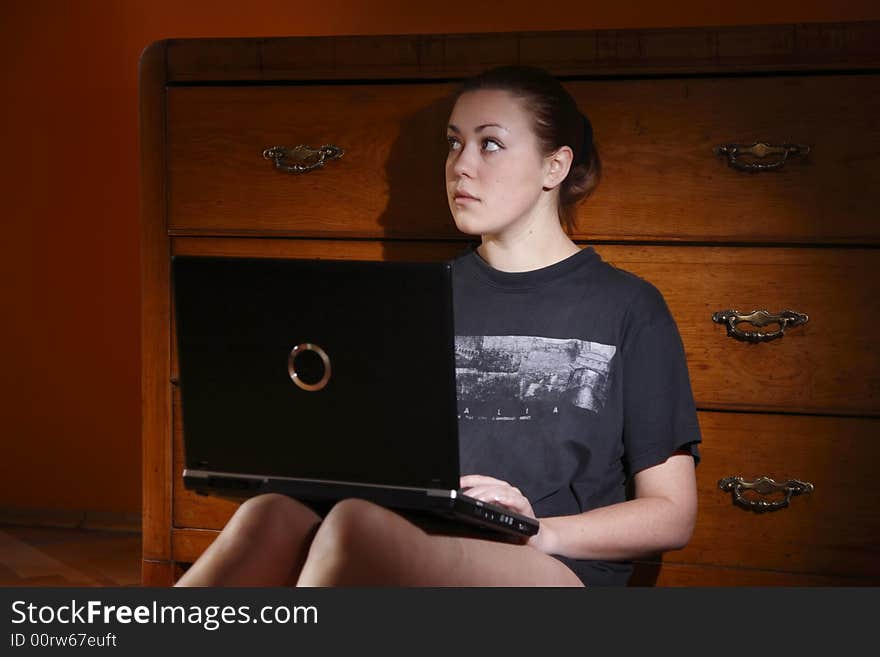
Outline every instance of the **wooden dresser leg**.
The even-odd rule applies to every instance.
[[[142,586],[149,587],[171,587],[175,581],[174,562],[168,561],[157,561],[144,559],[142,562]]]

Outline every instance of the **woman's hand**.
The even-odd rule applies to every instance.
[[[499,505],[526,516],[535,518],[530,502],[519,489],[504,481],[483,475],[465,475],[460,478],[460,489],[469,496],[482,501]]]
[[[469,496],[481,501],[502,506],[527,517],[536,518],[535,514],[529,501],[519,489],[504,481],[483,475],[465,475],[460,478],[460,485],[461,491]],[[529,538],[527,544],[543,552],[548,552],[550,540],[547,530],[542,523],[537,534]]]

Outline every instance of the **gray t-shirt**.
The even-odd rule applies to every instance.
[[[492,269],[472,247],[453,261],[456,364],[461,473],[486,475],[502,479],[523,490],[538,518],[573,514],[627,500],[627,486],[634,473],[665,461],[675,450],[686,449],[699,461],[698,443],[701,439],[683,346],[675,323],[660,292],[644,279],[608,264],[590,246],[554,265],[533,271],[512,273]],[[562,559],[588,585],[625,585],[632,570],[631,563]]]

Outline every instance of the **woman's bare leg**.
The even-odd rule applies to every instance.
[[[429,534],[394,512],[363,500],[349,499],[337,503],[326,517],[316,533],[298,581],[299,586],[582,586],[580,580],[561,562],[528,546],[479,539]]]
[[[176,586],[278,586],[296,580],[308,554],[309,546],[321,521],[320,517],[306,506],[286,496],[274,494],[266,494],[251,498],[242,504],[212,544],[177,582]]]

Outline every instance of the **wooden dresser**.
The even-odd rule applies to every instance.
[[[703,435],[697,528],[687,548],[638,565],[633,585],[880,585],[880,483],[871,479],[880,454],[880,284],[880,22],[681,29],[461,35],[191,40],[158,41],[143,53],[140,80],[143,248],[143,583],[168,586],[204,550],[234,510],[233,503],[193,495],[181,486],[183,460],[169,278],[170,256],[183,254],[421,260],[450,258],[466,245],[450,219],[443,184],[448,93],[459,79],[493,65],[518,62],[543,66],[562,78],[592,121],[605,172],[598,190],[580,210],[577,242],[594,245],[604,258],[653,282],[664,294],[683,334]],[[323,165],[301,174],[284,171],[297,157],[267,148],[340,146],[342,157],[325,148]],[[788,313],[765,321],[760,313],[747,321],[725,311]],[[315,166],[320,154],[300,161]]]

